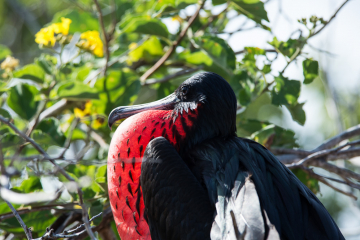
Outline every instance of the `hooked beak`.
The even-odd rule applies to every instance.
[[[137,105],[129,106],[121,106],[114,109],[113,109],[109,115],[108,120],[108,126],[111,128],[113,124],[117,121],[122,119],[127,118],[138,113],[149,110],[170,110],[174,109],[175,103],[179,102],[180,101],[175,94],[176,93],[173,93],[168,96],[162,99],[149,103]]]

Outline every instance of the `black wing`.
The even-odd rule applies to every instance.
[[[210,231],[213,220],[214,209],[211,205],[206,191],[191,172],[172,145],[162,136],[151,141],[146,148],[142,165],[140,178],[145,207],[145,212],[151,234],[152,240],[199,239],[210,239]]]
[[[212,139],[193,148],[184,159],[198,180],[208,191],[210,202],[216,206],[217,215],[211,233],[211,239],[234,239],[227,235],[227,230],[231,228],[232,221],[240,223],[243,218],[251,230],[252,213],[258,217],[257,198],[260,204],[260,212],[263,218],[266,239],[277,239],[279,234],[281,239],[344,239],[339,229],[325,208],[313,193],[297,179],[295,175],[280,162],[265,148],[259,144],[250,140],[233,137],[228,139]],[[250,191],[244,193],[253,203],[246,208],[251,211],[239,211],[247,201],[239,201],[243,187],[247,185],[246,174],[250,175],[250,183],[254,183],[257,195]],[[260,230],[255,232],[251,235],[241,232],[242,228],[239,223],[238,232],[246,234],[240,239],[259,239],[253,234],[261,234]],[[228,221],[228,216],[232,211],[234,220]],[[261,218],[252,223],[260,222]],[[278,231],[274,231],[273,224]]]

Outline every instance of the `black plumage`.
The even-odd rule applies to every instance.
[[[197,110],[197,117],[188,119],[194,124],[186,129],[186,137],[181,143],[177,142],[178,152],[164,137],[155,138],[146,146],[140,177],[145,206],[145,211],[153,240],[160,239],[292,239],[344,239],[339,229],[325,208],[312,192],[268,150],[256,142],[236,136],[236,97],[230,86],[223,78],[213,73],[200,73],[187,80],[171,95],[159,101],[160,105],[150,104],[152,109],[172,109],[174,119],[181,118],[184,112]],[[121,114],[128,116],[130,111],[126,108],[118,108],[109,118],[110,126]],[[131,109],[134,113],[146,110],[145,104]]]
[[[210,239],[209,234],[212,223],[214,209],[209,200],[206,191],[200,184],[181,158],[173,146],[164,137],[158,137],[150,142],[146,149],[142,166],[142,171],[140,179],[142,188],[145,207],[145,213],[147,217],[152,239],[166,240],[167,239]]]

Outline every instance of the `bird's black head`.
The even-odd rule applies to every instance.
[[[235,135],[236,130],[236,115],[237,101],[234,93],[228,82],[218,75],[214,73],[204,72],[195,75],[185,81],[176,89],[174,93],[160,100],[151,103],[131,106],[119,107],[115,109],[110,113],[108,122],[110,127],[116,121],[147,110],[172,110],[171,115],[173,119],[177,119],[190,112],[196,112],[196,118],[192,132],[194,144],[203,140],[214,137],[223,137]]]

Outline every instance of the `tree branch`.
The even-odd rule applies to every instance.
[[[348,129],[344,132],[328,140],[327,141],[316,148],[315,151],[319,151],[325,149],[335,146],[341,142],[348,139],[352,138],[352,137],[360,135],[360,124]]]
[[[312,37],[316,35],[322,31],[336,16],[338,12],[342,9],[345,4],[351,0],[346,0],[336,11],[326,23],[317,31],[311,34],[310,37]]]
[[[326,181],[325,177],[322,176],[315,173],[312,169],[303,167],[305,168],[301,168],[308,173],[310,177],[314,178],[326,185],[338,192],[339,192],[354,199],[355,200],[357,200],[357,197],[351,193],[349,192],[344,191],[338,188],[331,184],[327,181]]]
[[[157,62],[140,77],[140,81],[143,83],[144,83],[146,79],[152,75],[156,70],[160,68],[165,61],[169,58],[176,48],[180,43],[184,37],[186,35],[187,31],[193,23],[198,15],[200,11],[203,7],[205,2],[205,0],[202,0],[199,5],[196,12],[195,13],[190,19],[186,27],[180,32],[179,36],[176,41],[172,44],[168,50]]]
[[[64,211],[75,210],[73,209],[65,209],[67,208],[58,209],[55,207],[62,207],[78,205],[79,204],[73,203],[69,203],[65,204],[54,204],[42,206],[32,206],[30,207],[17,209],[18,214],[20,215],[28,213],[42,211],[54,209]],[[14,217],[14,216],[12,212],[8,212],[0,215],[0,222],[10,218]]]
[[[7,204],[13,213],[17,220],[20,224],[24,231],[28,240],[32,240],[32,236],[31,231],[26,225],[23,221],[20,216],[10,202],[9,202],[5,200],[4,200]]]
[[[86,224],[82,224],[77,227],[73,229],[65,231],[59,234],[55,233],[54,230],[55,229],[51,229],[47,228],[47,230],[45,234],[42,237],[34,239],[32,240],[52,240],[62,238],[70,238],[79,236],[82,234],[87,232],[86,228],[85,230],[83,229],[87,227],[86,226]],[[102,215],[104,213],[99,213],[91,218],[88,222],[91,222],[96,218]]]
[[[294,163],[287,165],[285,165],[289,168],[294,168],[304,164],[311,160],[318,158],[337,152],[345,147],[350,146],[356,145],[360,144],[360,140],[356,141],[347,143],[338,147],[331,149],[321,150],[313,153],[309,155],[303,159],[295,163]]]

